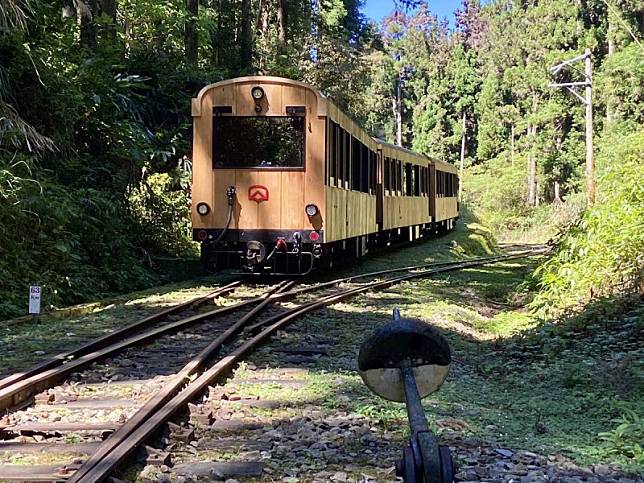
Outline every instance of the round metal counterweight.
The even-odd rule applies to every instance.
[[[384,325],[362,344],[358,359],[359,372],[364,382],[373,392],[386,399],[399,402],[405,402],[404,386],[400,369],[404,367],[412,367],[421,399],[439,389],[447,376],[451,359],[450,349],[447,340],[433,328],[420,320],[400,319]]]

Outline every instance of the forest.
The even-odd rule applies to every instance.
[[[590,300],[641,293],[644,280],[644,128],[644,8],[638,0],[462,0],[453,26],[433,15],[431,2],[410,0],[395,2],[395,10],[378,24],[365,17],[362,0],[60,0],[0,0],[0,319],[23,314],[29,284],[41,284],[47,306],[62,306],[157,284],[161,276],[152,269],[155,257],[195,257],[196,249],[189,236],[191,130],[190,99],[206,84],[245,74],[277,75],[305,81],[317,86],[374,135],[431,156],[464,166],[463,200],[468,212],[502,239],[544,240],[554,237],[555,253],[532,277],[539,290],[534,306],[555,314],[585,305]],[[592,51],[597,200],[592,207],[586,204],[584,106],[574,94],[548,84],[583,80],[583,64],[551,76],[550,67],[587,50]]]

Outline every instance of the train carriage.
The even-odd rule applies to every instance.
[[[276,77],[254,76],[227,80],[206,86],[192,102],[192,112],[194,123],[192,208],[193,238],[201,243],[202,261],[207,268],[238,267],[253,273],[307,273],[316,265],[327,264],[344,255],[361,256],[374,246],[383,246],[399,240],[411,240],[441,229],[451,228],[458,217],[457,191],[458,181],[454,167],[371,137],[335,105],[314,88],[301,82]]]

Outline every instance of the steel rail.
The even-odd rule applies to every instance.
[[[159,312],[143,318],[127,326],[85,344],[76,349],[55,355],[50,359],[37,364],[26,370],[6,377],[0,380],[0,390],[22,380],[29,378],[44,371],[63,364],[67,361],[74,359],[105,346],[112,342],[130,334],[152,323],[157,322],[163,318],[181,311],[188,307],[196,307],[218,296],[229,292],[235,289],[241,282],[239,281],[234,281],[207,294],[170,307]]]
[[[72,372],[129,347],[134,346],[155,337],[171,332],[212,317],[226,314],[244,307],[261,301],[269,295],[264,295],[235,304],[185,318],[178,321],[172,322],[132,336],[119,342],[101,348],[53,368],[35,374],[8,386],[0,390],[0,409],[5,409],[16,405],[25,400],[36,392],[44,389],[59,381],[67,375]]]
[[[395,284],[436,274],[528,256],[531,252],[526,254],[505,255],[481,261],[462,262],[417,273],[409,274],[363,286],[347,289],[292,309],[284,313],[269,318],[262,324],[271,323],[266,328],[221,359],[172,397],[168,396],[167,402],[152,405],[136,414],[131,420],[141,421],[141,424],[128,434],[124,428],[120,428],[113,436],[119,433],[118,445],[111,444],[112,450],[104,452],[101,457],[91,458],[93,463],[91,467],[83,465],[68,482],[102,482],[128,455],[144,442],[179,410],[197,397],[214,381],[226,372],[253,348],[266,340],[275,332],[305,314],[322,307],[374,289],[387,288]],[[273,300],[284,294],[280,294],[270,298]]]
[[[200,370],[207,361],[233,336],[242,330],[245,324],[254,317],[268,304],[272,302],[271,295],[276,294],[293,285],[294,281],[286,281],[279,284],[267,292],[263,301],[215,339],[181,370],[164,388],[161,392],[153,396],[122,426],[101,444],[97,450],[78,470],[70,479],[69,482],[86,481],[94,481],[92,475],[96,467],[101,464],[102,460],[106,457],[127,439],[132,432],[142,424],[181,390],[196,371]]]
[[[478,257],[465,260],[456,261],[434,262],[424,264],[401,267],[349,276],[317,284],[313,288],[318,289],[338,285],[342,283],[348,283],[354,280],[404,271],[420,270],[443,266],[449,266],[460,263],[469,262],[479,262],[496,259],[499,257],[512,256],[510,255],[499,255],[490,257]],[[278,299],[292,296],[311,291],[312,287],[304,287],[289,292],[285,292],[275,297]],[[539,253],[540,249],[526,251],[526,256]]]
[[[454,262],[442,262],[437,265],[445,268],[434,268],[435,266],[425,271],[413,273],[409,275],[383,281],[366,284],[361,284],[358,286],[346,290],[348,291],[354,291],[358,290],[363,292],[373,288],[377,288],[382,284],[389,281],[396,283],[410,277],[413,278],[420,278],[427,275],[465,268],[490,263],[494,263],[508,259],[508,257],[512,257],[517,258],[512,255],[502,255],[494,257],[487,257],[474,260]],[[284,314],[278,314],[270,318],[256,323],[248,327],[247,330],[252,332],[267,324],[271,324],[279,320]],[[337,294],[332,294],[319,300],[306,303],[292,309],[293,311],[311,306],[328,298],[333,298]],[[389,273],[403,270],[402,268],[383,271]],[[367,275],[360,275],[352,278],[362,278]],[[290,293],[297,292],[298,291],[288,292],[283,295]],[[520,255],[524,257],[529,255]],[[374,272],[379,274],[383,272]]]
[[[11,376],[0,382],[15,378],[15,382],[0,386],[0,409],[5,409],[23,402],[35,392],[47,388],[69,373],[126,348],[144,342],[148,339],[172,331],[213,316],[218,316],[257,302],[261,297],[186,318],[181,320],[126,339],[110,346],[106,344],[162,317],[175,313],[188,306],[202,303],[224,292],[234,289],[240,282],[236,281],[202,297],[175,306],[141,320],[124,328],[88,343],[78,349],[56,356],[52,359],[34,367],[28,371]],[[418,270],[441,266],[450,266],[473,262],[477,263],[501,259],[509,255],[501,255],[494,257],[481,257],[462,262],[437,262],[377,271],[350,276],[290,291],[269,295],[273,301],[279,300],[358,279],[403,271]],[[255,324],[252,329],[264,324]],[[530,250],[528,254],[536,252]]]

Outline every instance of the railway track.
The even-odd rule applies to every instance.
[[[532,250],[459,262],[445,262],[404,267],[350,276],[308,286],[294,287],[294,282],[287,280],[265,289],[255,297],[175,320],[167,318],[235,289],[239,283],[230,284],[200,299],[189,301],[131,325],[117,332],[91,342],[74,351],[59,355],[33,368],[0,381],[0,408],[31,407],[8,413],[0,427],[0,451],[20,452],[42,450],[52,453],[77,455],[65,464],[37,465],[5,465],[0,468],[0,480],[92,482],[106,480],[125,461],[170,423],[176,438],[190,438],[189,427],[172,425],[173,420],[227,374],[256,347],[293,321],[314,310],[372,290],[381,290],[403,282],[447,272],[523,257],[536,253]],[[102,384],[101,369],[96,362],[112,357],[110,367],[124,368],[130,380]],[[145,460],[153,464],[170,464],[171,454],[163,449],[147,448]],[[57,420],[49,415],[57,408],[72,412],[92,408],[77,419]],[[26,434],[37,436],[40,442],[24,444],[20,437]],[[156,378],[139,380],[142,371],[156,373]],[[106,390],[110,398],[96,399],[91,395]],[[108,418],[87,420],[102,410]],[[211,414],[192,414],[198,419],[210,420]],[[137,347],[145,343],[145,352]],[[75,438],[65,438],[70,432]]]

